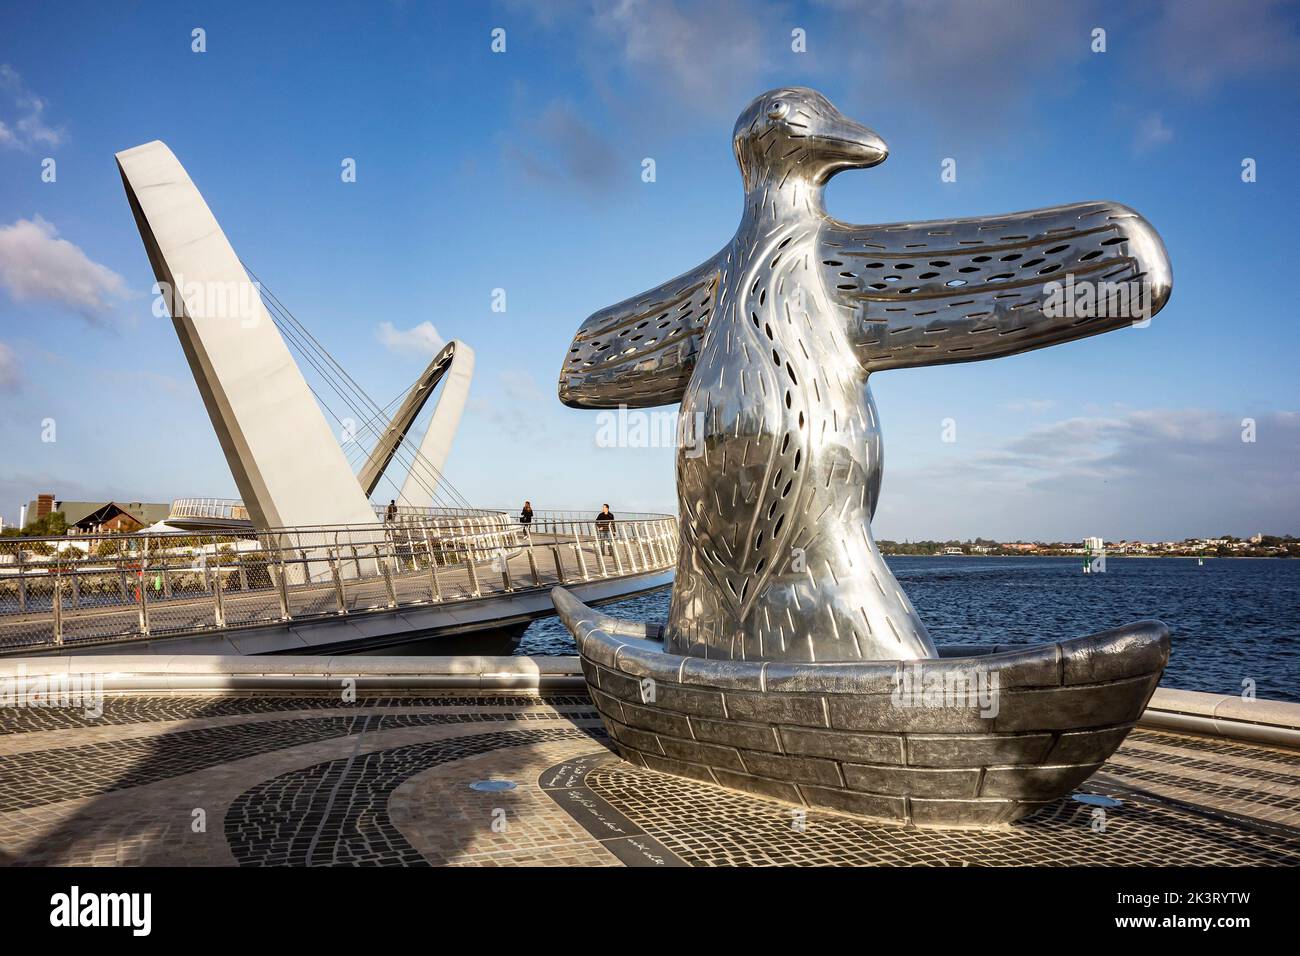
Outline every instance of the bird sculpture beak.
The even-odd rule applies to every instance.
[[[825,178],[845,169],[873,167],[883,162],[888,156],[888,145],[873,129],[839,114],[817,137],[830,161],[830,167],[825,174]]]

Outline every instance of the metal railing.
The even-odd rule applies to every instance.
[[[173,499],[169,511],[169,519],[205,519],[224,522],[251,521],[251,516],[241,499],[201,497]],[[506,512],[494,509],[432,507],[426,508],[400,505],[395,509],[403,517],[440,518],[505,516]],[[387,506],[376,504],[371,507],[378,518],[386,518]]]
[[[204,498],[184,498],[172,500],[168,518],[177,519],[193,519],[197,518],[227,521],[248,521],[250,516],[242,501],[238,499]]]
[[[537,513],[529,527],[502,511],[476,510],[438,515],[407,514],[375,524],[245,531],[109,534],[0,539],[0,651],[190,634],[438,604],[508,592],[663,571],[676,564],[677,519],[666,516],[621,517],[612,524]]]

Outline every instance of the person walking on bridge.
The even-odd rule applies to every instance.
[[[595,517],[597,536],[600,541],[602,553],[613,556],[613,537],[615,530],[615,516],[611,513],[609,503],[604,503],[602,511]]]
[[[525,500],[519,516],[519,522],[526,536],[530,534],[534,514],[529,500]]]

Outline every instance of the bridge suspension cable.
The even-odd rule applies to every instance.
[[[241,264],[260,291],[269,314],[288,344],[316,373],[344,404],[352,417],[351,423],[339,416],[315,387],[307,384],[322,407],[351,438],[348,443],[365,453],[359,437],[365,433],[371,434],[376,442],[382,438],[390,422],[388,410],[405,396],[405,391],[381,408],[328,351],[246,264]],[[430,496],[435,506],[450,508],[470,508],[470,503],[405,435],[395,448],[394,457],[407,467],[416,484]],[[382,477],[395,491],[394,497],[400,497],[400,487],[386,471]],[[345,452],[352,464],[352,456],[345,445]]]

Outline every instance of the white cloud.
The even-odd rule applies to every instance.
[[[981,0],[825,0],[820,4],[832,12],[832,31],[823,42],[831,51],[830,62],[838,62],[871,104],[885,92],[901,99],[908,110],[925,111],[950,130],[975,131],[983,138],[1004,128],[1038,96],[1057,95],[1073,86],[1078,65],[1088,56],[1088,28],[1095,20],[1087,5],[1073,0]],[[845,97],[847,107],[856,98]]]
[[[16,354],[11,347],[0,341],[0,392],[10,392],[17,391],[23,381]]]
[[[549,183],[569,182],[598,191],[607,191],[617,183],[619,158],[611,142],[596,130],[569,101],[552,101],[535,119],[526,120],[521,124],[517,140],[506,144],[506,155],[516,160],[527,174],[536,179]]]
[[[713,0],[709,3],[689,3],[682,0],[618,0],[614,2],[569,2],[525,3],[518,0],[510,5],[573,46],[575,58],[588,73],[591,88],[603,99],[618,101],[619,80],[629,79],[644,95],[635,94],[622,106],[631,120],[666,107],[670,114],[685,109],[694,113],[717,114],[729,120],[761,87],[755,85],[778,51],[788,50],[788,31],[772,31],[772,24],[781,22],[783,6],[766,0]]]
[[[556,402],[554,392],[545,389],[529,371],[515,368],[503,370],[488,381],[479,380],[475,397],[468,403],[474,415],[491,424],[491,432],[497,439],[517,447],[522,444],[544,448],[551,454],[556,454],[558,436],[553,429],[557,415],[563,414],[562,406]],[[570,433],[562,437],[566,441],[575,437]]]
[[[32,220],[20,219],[9,225],[0,226],[0,285],[4,286],[15,301],[50,301],[75,311],[92,323],[99,323],[112,302],[125,296],[127,292],[125,280],[114,271],[89,259],[79,246],[58,237],[56,227],[38,215]]]
[[[431,322],[425,321],[407,330],[399,330],[390,322],[380,322],[377,332],[378,341],[391,351],[401,354],[414,354],[433,357],[446,343]]]
[[[45,101],[27,90],[19,74],[9,64],[0,64],[0,89],[8,94],[9,101],[19,114],[12,124],[0,120],[0,146],[16,147],[26,149],[36,146],[51,148],[59,146],[67,138],[63,128],[50,126],[44,119]]]
[[[1142,154],[1172,140],[1174,135],[1173,130],[1166,125],[1161,114],[1153,112],[1146,115],[1139,124],[1135,136],[1135,149]]]
[[[765,65],[764,38],[770,22],[776,19],[776,7],[765,3],[741,3],[736,0],[720,0],[707,4],[681,6],[666,0],[622,0],[618,3],[594,8],[594,23],[597,31],[621,46],[624,62],[635,71],[661,81],[670,81],[697,106],[723,103],[729,109],[753,95],[753,82]]]

